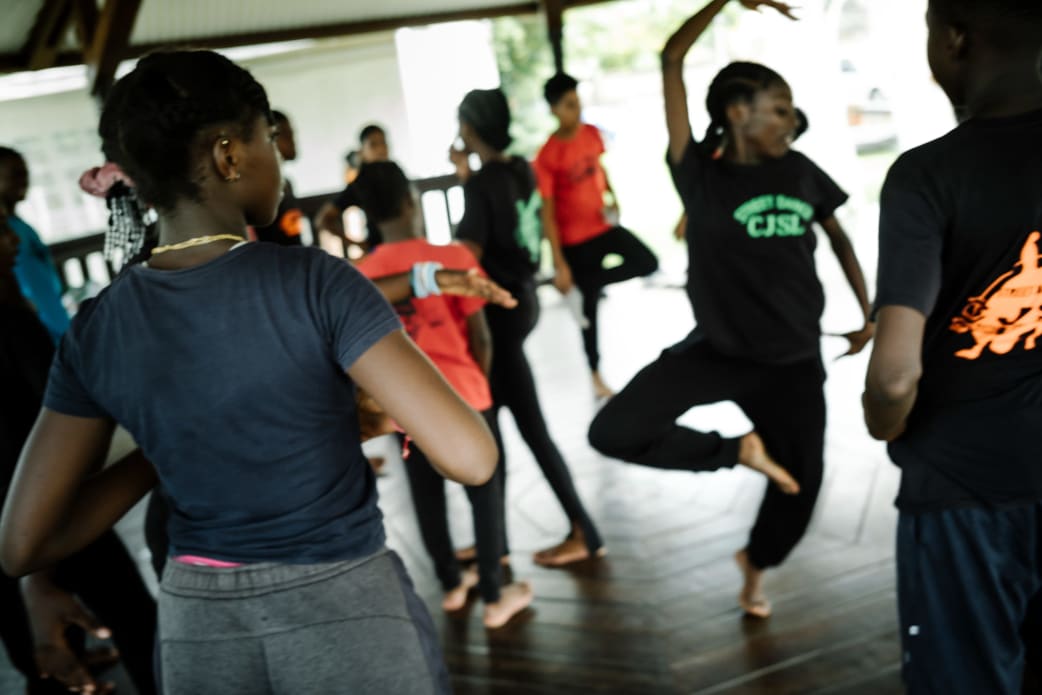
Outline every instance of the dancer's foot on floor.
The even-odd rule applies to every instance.
[[[773,460],[768,453],[760,436],[754,431],[740,438],[738,463],[746,466],[766,476],[786,494],[794,495],[799,493],[800,487],[798,483],[788,471]]]
[[[461,573],[461,582],[457,587],[449,591],[443,596],[442,607],[446,612],[452,612],[460,610],[466,605],[469,592],[479,583],[479,576],[477,570],[473,568],[466,568]]]
[[[499,602],[485,604],[483,621],[486,628],[494,629],[504,626],[516,615],[528,607],[533,599],[533,592],[530,585],[526,582],[515,582],[501,587]]]
[[[739,595],[738,600],[740,606],[746,615],[760,619],[770,618],[772,608],[770,602],[763,593],[762,586],[763,570],[756,567],[749,560],[747,551],[743,549],[735,554],[735,559],[743,576],[743,586]]]
[[[594,557],[600,558],[606,556],[606,550],[603,546],[591,553],[581,532],[576,531],[562,542],[550,548],[537,552],[533,557],[533,561],[541,566],[555,568],[582,561]]]
[[[599,400],[608,399],[614,396],[615,392],[607,385],[598,371],[594,371],[591,375],[594,393],[596,398]]]

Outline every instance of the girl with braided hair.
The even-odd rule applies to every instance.
[[[106,290],[82,307],[56,353],[41,413],[26,445],[0,520],[0,565],[14,577],[52,564],[96,539],[158,482],[171,508],[167,527],[170,549],[159,592],[159,663],[163,693],[444,693],[450,688],[432,623],[397,556],[386,548],[375,483],[359,445],[363,435],[386,430],[381,419],[359,421],[355,387],[365,390],[417,443],[440,474],[467,485],[482,485],[493,475],[498,450],[484,420],[460,399],[401,329],[398,318],[378,290],[348,264],[317,249],[243,243],[246,227],[273,220],[282,188],[274,124],[264,89],[245,70],[209,50],[150,54],[113,88],[98,126],[111,167],[87,177],[89,183],[109,183],[110,208],[124,259],[141,249]],[[99,470],[117,421],[132,434],[142,450],[115,465]],[[147,235],[142,212],[150,206],[157,216],[154,240]],[[436,272],[424,275],[423,291],[435,292]],[[394,297],[402,278],[391,277],[387,291]]]
[[[677,470],[708,471],[743,463],[771,480],[746,547],[735,555],[744,579],[738,602],[747,615],[767,618],[771,609],[761,587],[764,570],[780,564],[803,536],[811,517],[822,479],[825,414],[819,321],[825,298],[814,266],[815,222],[825,231],[864,312],[864,327],[847,335],[852,355],[862,350],[871,337],[870,305],[862,273],[850,242],[833,214],[848,196],[810,160],[790,147],[800,127],[789,86],[779,74],[764,65],[744,62],[729,64],[714,78],[705,101],[712,121],[701,143],[692,138],[682,69],[684,56],[730,0],[714,0],[687,21],[667,42],[661,58],[669,145],[668,164],[685,209],[689,265],[687,291],[698,323],[690,336],[643,369],[595,418],[588,433],[592,445],[604,454],[642,465]],[[742,437],[727,438],[681,426],[675,421],[691,407],[728,400],[739,404],[756,429]],[[788,5],[770,0],[740,0],[747,9],[769,7],[795,20]]]

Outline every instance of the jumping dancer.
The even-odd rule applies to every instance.
[[[862,273],[849,240],[833,214],[848,196],[807,157],[789,148],[798,126],[789,86],[774,70],[755,63],[732,63],[714,78],[706,100],[711,122],[703,142],[692,139],[682,68],[684,56],[729,0],[715,0],[681,26],[663,48],[662,66],[669,145],[668,162],[688,219],[689,274],[687,290],[698,324],[690,336],[646,367],[597,415],[590,428],[590,444],[606,455],[647,466],[703,472],[743,464],[763,473],[771,480],[746,547],[735,555],[745,580],[738,601],[747,614],[766,618],[772,609],[760,586],[764,570],[780,564],[802,537],[809,522],[822,480],[825,409],[819,321],[825,299],[814,265],[815,223],[823,227],[863,310],[864,328],[849,334],[850,355],[862,350],[872,334],[869,302]],[[743,437],[729,439],[677,425],[676,419],[693,406],[728,400],[738,403],[756,429]],[[765,0],[742,0],[746,8],[770,7],[791,17],[788,6]]]

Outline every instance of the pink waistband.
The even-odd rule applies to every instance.
[[[209,558],[190,555],[180,555],[173,558],[174,561],[184,564],[216,568],[232,568],[241,567],[242,563],[229,562]]]

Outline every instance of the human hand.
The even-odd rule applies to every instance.
[[[517,305],[517,301],[509,292],[487,277],[480,274],[476,268],[467,271],[439,269],[435,274],[435,281],[443,294],[481,298],[490,303],[511,309]]]
[[[574,287],[574,282],[572,272],[567,262],[562,260],[555,264],[555,274],[552,282],[555,288],[562,294],[566,294]]]
[[[861,352],[871,340],[874,336],[875,324],[871,322],[866,322],[865,326],[861,330],[840,334],[826,334],[832,337],[841,337],[847,339],[850,345],[849,351],[839,356],[837,360],[847,356],[855,355]]]
[[[393,421],[373,397],[361,388],[356,387],[356,408],[358,415],[361,441],[364,441],[395,432],[396,428]]]
[[[761,7],[769,7],[775,10],[781,14],[792,20],[796,21],[799,19],[792,13],[796,8],[785,3],[774,0],[739,0],[743,7],[759,12]]]
[[[99,694],[114,692],[114,683],[97,683],[80,657],[70,646],[66,634],[68,628],[76,626],[100,639],[107,639],[112,634],[73,595],[57,587],[41,572],[23,579],[21,588],[35,643],[35,660],[41,677],[54,679],[73,692]],[[106,655],[111,659],[112,651]]]
[[[681,217],[677,223],[673,233],[675,238],[679,241],[685,241],[686,239],[687,216],[685,212]]]
[[[461,164],[464,164],[468,162],[468,156],[466,152],[453,145],[449,147],[448,157],[450,162],[457,167]]]

